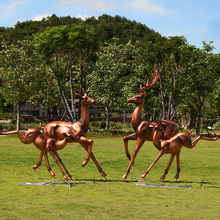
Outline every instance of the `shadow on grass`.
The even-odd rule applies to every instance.
[[[199,184],[200,187],[205,186],[205,187],[214,188],[220,188],[220,186],[217,185],[217,183],[215,183],[207,181],[202,180],[201,182],[189,181],[160,181],[165,184],[167,183],[170,184],[176,183],[177,184]],[[208,185],[210,186],[207,186]]]
[[[47,182],[48,183],[52,182],[63,183],[61,182],[65,183],[72,182],[76,184],[76,185],[81,184],[86,184],[86,182],[94,182],[99,183],[97,182],[104,183],[136,183],[139,181],[137,180],[131,180],[113,179],[109,179],[111,180],[105,179],[73,179],[66,181],[68,180],[58,180],[54,179],[50,180],[46,180],[42,178],[39,178],[35,181],[40,180],[42,180]],[[193,184],[197,184],[201,187],[216,188],[216,189],[220,188],[220,186],[217,185],[217,183],[206,181],[204,181],[204,178],[201,182],[189,181],[166,181],[168,180],[163,181],[159,180],[159,181],[149,181],[160,184],[171,185],[175,184],[177,186],[180,184],[186,184],[184,185]]]

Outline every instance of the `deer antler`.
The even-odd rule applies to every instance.
[[[149,84],[149,78],[148,80],[145,76],[145,80],[143,80],[144,86],[143,88],[141,84],[140,85],[140,94],[142,94],[144,89],[146,88],[150,88],[154,85],[155,85],[159,77],[159,75],[158,71],[156,67],[156,64],[154,68],[154,73],[151,72],[152,78],[152,80]]]

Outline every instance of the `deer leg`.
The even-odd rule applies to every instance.
[[[25,135],[19,130],[18,129],[17,134],[18,136],[22,143],[23,142],[25,144],[29,144],[33,142],[35,138],[35,136],[30,137],[29,138],[27,134],[29,133],[26,133]]]
[[[39,160],[36,166],[35,164],[33,167],[33,169],[37,170],[36,169],[41,166],[42,159],[44,152],[45,151],[41,151],[40,154]]]
[[[52,177],[55,177],[55,174],[52,170],[49,163],[47,152],[44,152],[44,155],[46,162],[47,167],[49,172]]]
[[[64,179],[68,179],[61,167],[56,158],[53,152],[54,151],[49,151],[49,152],[57,165],[59,168],[64,177]]]
[[[91,153],[93,144],[93,140],[89,139],[85,138],[87,137],[81,136],[78,140],[78,141],[82,146],[85,145],[88,150],[86,151],[88,152],[87,156],[85,160],[82,164],[82,167],[85,167],[89,160],[91,156]]]
[[[177,179],[179,178],[180,168],[180,151],[176,154],[177,168],[177,172],[175,176],[173,177]]]
[[[128,167],[126,172],[123,176],[122,179],[126,179],[130,171],[131,166],[134,164],[134,159],[135,161],[136,156],[144,142],[146,141],[143,139],[138,138],[136,144],[134,152],[131,159]]]
[[[163,180],[166,178],[166,174],[167,175],[171,165],[175,156],[175,154],[171,154],[171,156],[168,164],[165,170],[163,175],[162,175],[160,179]]]
[[[219,138],[218,137],[210,138],[202,136],[200,136],[200,139],[202,139],[210,141],[215,141]]]
[[[131,160],[131,157],[128,150],[128,141],[131,140],[137,140],[137,136],[136,133],[132,133],[134,134],[131,134],[127,136],[123,137],[124,145],[126,154],[129,160]]]
[[[102,176],[105,177],[107,176],[100,166],[95,157],[93,153],[91,151],[91,158],[97,167]],[[84,144],[82,142],[81,146],[82,145],[84,149],[88,152],[88,147]]]
[[[62,166],[64,169],[66,173],[69,177],[71,180],[72,178],[72,177],[69,173],[62,161],[60,157],[61,156],[59,156],[57,151],[53,151],[54,155],[55,155],[59,162]]]
[[[151,165],[147,170],[142,176],[142,179],[145,178],[145,177],[156,163],[160,158],[161,157],[163,156],[164,152],[164,150],[161,150],[159,154],[152,164]]]

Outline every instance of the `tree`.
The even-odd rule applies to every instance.
[[[182,47],[182,61],[184,65],[183,72],[181,79],[182,85],[181,83],[182,91],[183,101],[188,108],[191,113],[191,119],[196,119],[197,123],[196,132],[200,134],[201,119],[202,117],[204,104],[207,99],[216,87],[217,80],[219,79],[219,74],[217,74],[214,66],[216,57],[212,54],[205,50],[201,50],[192,46],[188,45]]]
[[[125,45],[117,44],[118,39],[115,39],[115,43],[107,44],[98,52],[98,59],[92,72],[88,77],[89,87],[89,91],[94,99],[105,108],[106,122],[106,129],[110,128],[109,127],[110,114],[114,111],[122,111],[127,103],[126,84],[126,82],[131,78],[129,78],[132,67],[132,63],[134,63],[134,46],[130,43]]]
[[[140,53],[142,57],[142,62],[151,66],[156,65],[158,69],[159,73],[159,86],[160,96],[161,106],[160,104],[161,110],[161,114],[160,118],[165,119],[172,120],[176,117],[177,113],[178,102],[179,86],[178,86],[181,69],[180,62],[181,50],[181,46],[184,45],[186,40],[182,37],[170,37],[169,39],[164,37],[158,37],[155,42],[137,42],[137,46],[141,48]]]
[[[86,77],[89,66],[91,66],[91,62],[95,60],[94,53],[98,47],[98,42],[96,34],[94,28],[80,24],[81,25],[60,26],[47,28],[43,33],[38,33],[35,37],[36,48],[42,53],[51,71],[54,75],[57,81],[58,88],[60,96],[67,114],[72,122],[76,119],[74,104],[74,87],[80,89],[80,93],[84,93],[86,89]],[[67,85],[69,85],[70,96],[71,100],[71,109],[68,102],[68,97],[65,93]],[[74,81],[75,81],[75,85],[73,86]]]
[[[2,42],[2,49],[0,53],[1,58],[0,60],[2,68],[2,72],[3,84],[0,89],[1,93],[4,97],[6,99],[6,103],[10,104],[17,105],[17,129],[19,129],[20,123],[20,104],[28,99],[38,92],[40,86],[45,80],[44,75],[45,67],[44,62],[42,58],[36,50],[34,49],[33,42],[29,40],[24,41],[19,41],[15,44],[8,45],[5,41]]]

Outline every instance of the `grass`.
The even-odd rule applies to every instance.
[[[174,177],[176,170],[175,160],[168,174],[164,184],[177,185],[189,185],[193,188],[174,188],[146,187],[136,186],[136,183],[147,168],[157,156],[158,152],[151,142],[146,142],[138,154],[135,163],[133,177],[131,181],[131,173],[128,177],[127,182],[120,179],[125,172],[129,162],[125,155],[122,138],[120,137],[91,137],[94,141],[93,152],[102,168],[108,175],[106,180],[101,176],[91,159],[86,167],[82,168],[81,164],[84,160],[86,156],[86,152],[79,144],[75,143],[68,144],[59,154],[67,168],[72,175],[76,185],[70,188],[61,186],[45,186],[21,185],[20,182],[46,182],[53,181],[48,172],[44,160],[41,166],[37,171],[37,179],[32,166],[37,163],[40,151],[32,144],[28,145],[23,144],[16,136],[0,136],[0,150],[1,154],[0,167],[0,219],[90,219],[209,219],[220,219],[220,199],[219,195],[220,191],[220,154],[219,150],[220,146],[220,141],[212,142],[201,140],[194,149],[189,149],[183,148],[180,155],[181,163],[181,170],[179,182],[175,182]],[[169,160],[169,155],[164,155],[152,169],[147,178],[158,182]],[[56,175],[56,179],[62,179],[62,175],[50,156],[49,157],[51,166]],[[129,149],[132,154],[134,149],[135,141],[129,141]]]

